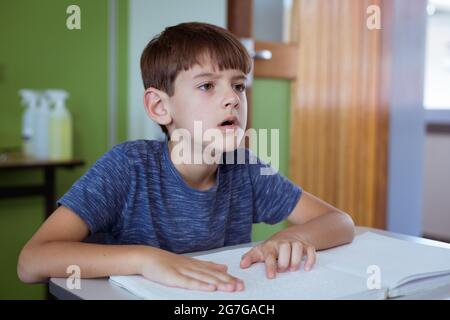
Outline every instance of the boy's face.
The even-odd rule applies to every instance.
[[[220,152],[226,152],[234,150],[239,146],[246,127],[247,117],[247,103],[245,91],[246,74],[239,70],[220,70],[208,60],[200,65],[196,65],[186,71],[179,72],[174,83],[174,95],[168,98],[168,105],[173,122],[169,126],[169,134],[173,137],[174,130],[182,128],[188,130],[193,139],[192,143],[211,146],[214,140],[214,148]],[[222,142],[213,139],[199,140],[207,134],[221,135]],[[233,121],[233,125],[221,125],[228,117]],[[194,134],[200,132],[201,123],[201,136]],[[197,126],[194,133],[195,121]]]

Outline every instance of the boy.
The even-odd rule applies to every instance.
[[[248,268],[255,262],[265,263],[267,279],[275,278],[277,272],[298,271],[305,256],[304,270],[310,270],[315,261],[315,251],[351,242],[354,234],[353,220],[346,214],[302,190],[280,174],[262,175],[262,169],[270,167],[256,158],[256,164],[233,164],[201,161],[193,163],[180,162],[178,149],[182,145],[183,155],[197,156],[204,151],[206,144],[196,133],[198,122],[202,125],[202,134],[210,130],[220,133],[226,142],[213,144],[214,155],[235,153],[243,137],[235,134],[246,128],[247,106],[245,91],[245,79],[251,68],[251,59],[245,49],[231,33],[219,27],[203,23],[184,23],[166,29],[148,43],[141,57],[141,70],[145,89],[144,102],[147,115],[160,125],[168,138],[164,141],[139,140],[127,142],[114,147],[95,163],[91,169],[57,202],[59,206],[24,247],[19,257],[18,274],[21,280],[29,283],[45,281],[50,277],[67,277],[66,269],[70,265],[79,265],[83,278],[138,274],[161,284],[195,290],[244,291],[244,282],[227,273],[227,266],[199,260],[178,254],[249,242],[252,223],[263,222],[274,224],[287,218],[293,225],[279,232],[246,253],[239,264],[243,268]],[[108,237],[103,244],[83,242],[86,236],[106,233]],[[174,138],[181,131],[194,138],[180,142]],[[251,153],[245,148],[245,157],[252,157]]]

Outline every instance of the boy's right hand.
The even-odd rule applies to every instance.
[[[146,278],[155,282],[168,286],[194,290],[207,291],[217,291],[215,290],[230,292],[244,290],[244,282],[241,280],[228,274],[226,265],[207,261],[199,260],[191,257],[178,255],[161,249],[155,249],[158,251],[145,255],[141,268],[141,274]]]

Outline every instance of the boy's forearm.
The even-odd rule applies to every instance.
[[[280,235],[286,234],[293,237],[303,240],[313,245],[317,250],[321,250],[349,243],[353,240],[354,234],[354,225],[352,219],[346,214],[339,212],[332,212],[320,216],[301,225],[293,225],[279,232]]]
[[[69,265],[77,265],[80,269],[80,278],[89,278],[104,277],[112,275],[123,275],[140,274],[143,260],[148,255],[156,254],[159,249],[140,245],[105,245],[75,242],[55,242],[36,245],[28,248],[24,248],[19,258],[18,273],[22,281],[30,283],[47,281],[51,277],[67,277],[72,274],[67,272]]]

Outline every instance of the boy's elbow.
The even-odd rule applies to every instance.
[[[346,243],[350,243],[353,241],[355,234],[355,225],[353,220],[351,216],[348,214],[344,212],[341,213],[343,214],[345,223],[344,224],[345,226],[344,230],[345,228]]]
[[[31,284],[36,283],[43,282],[43,279],[36,274],[35,268],[33,268],[32,257],[31,249],[29,247],[25,246],[22,250],[19,256],[17,266],[17,273],[18,277],[22,282]]]

